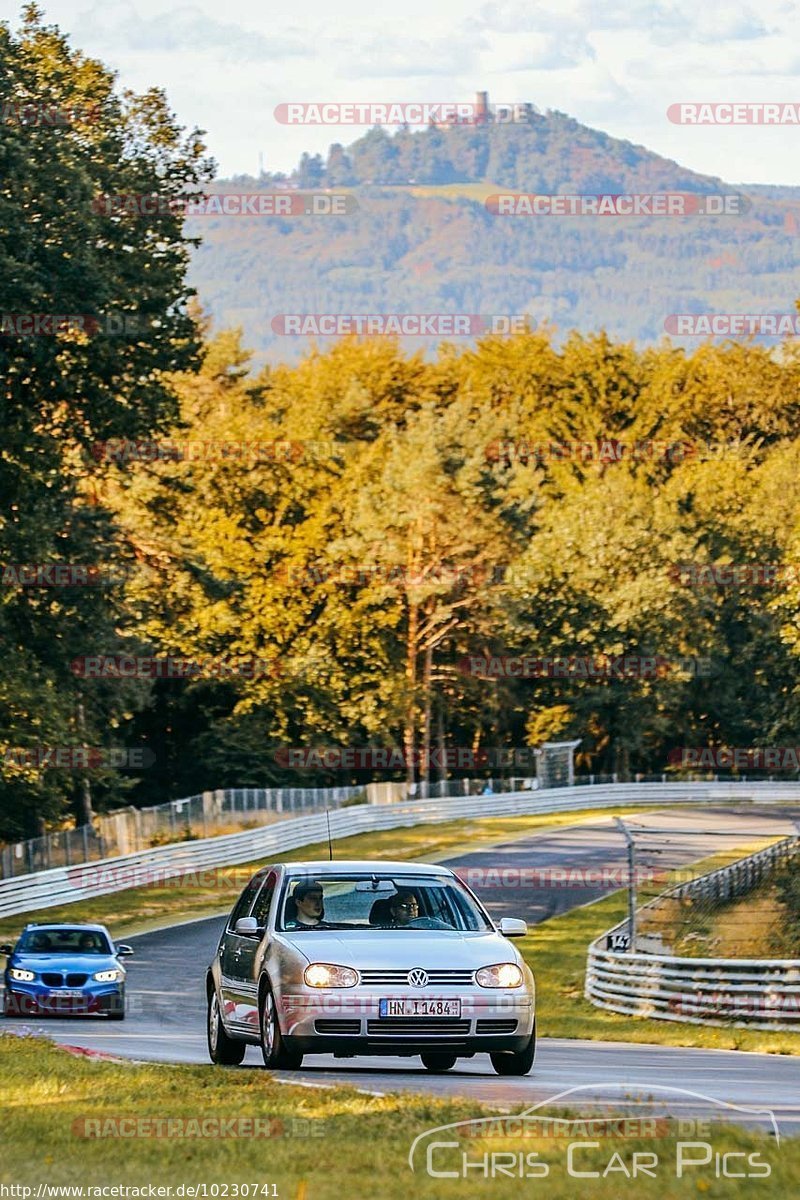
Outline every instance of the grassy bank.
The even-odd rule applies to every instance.
[[[652,909],[647,928],[660,933],[677,956],[696,957],[795,959],[800,957],[800,940],[798,936],[796,910],[787,903],[779,888],[775,875],[771,874],[749,893],[737,899],[719,902],[698,900],[693,903],[675,898],[667,898]]]
[[[0,1184],[39,1185],[181,1186],[225,1184],[234,1198],[234,1185],[270,1185],[257,1195],[290,1200],[451,1200],[480,1197],[517,1200],[521,1186],[556,1200],[587,1194],[600,1200],[661,1200],[665,1197],[773,1197],[793,1195],[800,1172],[800,1139],[783,1139],[779,1148],[769,1136],[725,1126],[702,1135],[716,1153],[733,1150],[756,1155],[770,1170],[769,1178],[717,1179],[714,1160],[676,1179],[677,1130],[673,1121],[659,1122],[658,1137],[628,1138],[591,1134],[597,1147],[576,1152],[575,1170],[601,1172],[587,1183],[567,1174],[567,1138],[464,1138],[457,1149],[435,1151],[433,1169],[462,1171],[461,1151],[472,1164],[493,1153],[518,1156],[537,1154],[540,1173],[546,1165],[548,1176],[522,1180],[497,1173],[487,1179],[474,1167],[465,1178],[432,1178],[425,1169],[425,1142],[415,1156],[414,1174],[407,1159],[415,1137],[438,1126],[488,1115],[488,1109],[463,1098],[449,1103],[407,1094],[369,1096],[345,1087],[313,1089],[278,1084],[262,1070],[113,1063],[74,1057],[40,1039],[0,1036],[4,1146],[0,1167]],[[620,1162],[630,1171],[634,1151],[658,1155],[654,1177],[625,1178]],[[437,1140],[457,1140],[451,1130]],[[617,1154],[606,1179],[601,1174]]]
[[[320,842],[244,864],[207,871],[186,877],[36,911],[0,919],[0,942],[13,939],[28,921],[66,921],[107,923],[114,937],[228,910],[253,872],[267,862],[286,860],[328,860],[328,842]],[[338,840],[333,844],[336,859],[439,860],[524,835],[610,816],[607,809],[572,812],[465,819],[437,824],[423,824],[379,832],[369,832]],[[630,814],[642,810],[634,806],[612,810],[614,815]]]
[[[610,1012],[591,1004],[583,995],[587,953],[590,942],[627,917],[627,892],[619,891],[603,899],[532,928],[527,937],[516,943],[537,977],[537,1024],[542,1036],[617,1041],[800,1055],[800,1033],[750,1030],[729,1026],[711,1027],[627,1016]],[[698,874],[714,869],[731,858],[731,851],[696,863],[694,869]]]

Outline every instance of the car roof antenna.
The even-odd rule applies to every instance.
[[[326,807],[326,815],[328,836],[329,856],[329,861],[333,861],[331,832],[330,821],[330,810]]]

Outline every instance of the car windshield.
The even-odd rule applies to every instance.
[[[16,949],[27,953],[68,954],[87,954],[108,955],[112,953],[107,937],[101,931],[78,928],[49,928],[27,929],[22,935]]]
[[[435,930],[481,932],[494,928],[486,916],[457,880],[450,877],[381,874],[326,876],[322,880],[296,875],[289,876],[285,887],[278,929],[288,931],[312,931],[316,929],[388,930],[395,931]]]

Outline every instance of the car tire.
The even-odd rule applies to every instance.
[[[20,1015],[19,1009],[15,1000],[10,997],[8,991],[4,992],[3,1007],[3,1016],[6,1018],[12,1018]]]
[[[535,1021],[528,1045],[522,1051],[508,1052],[496,1052],[490,1054],[492,1065],[497,1074],[503,1076],[523,1076],[528,1074],[532,1068],[535,1057],[536,1045],[536,1026]]]
[[[243,1041],[233,1039],[229,1037],[223,1026],[216,989],[212,986],[209,991],[208,1002],[207,1036],[209,1055],[214,1064],[228,1066],[236,1066],[241,1064],[245,1055],[246,1045]]]
[[[275,1001],[271,988],[267,985],[262,992],[259,1008],[259,1022],[260,1042],[265,1068],[272,1070],[297,1070],[302,1064],[303,1054],[286,1047],[280,1028]]]
[[[457,1055],[444,1052],[426,1051],[420,1055],[424,1067],[429,1071],[435,1073],[442,1073],[451,1069],[455,1064],[457,1060]]]

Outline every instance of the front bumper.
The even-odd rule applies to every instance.
[[[288,1047],[304,1053],[330,1053],[342,1055],[383,1054],[418,1054],[420,1050],[441,1048],[461,1055],[506,1050],[521,1051],[528,1043],[534,1028],[535,1000],[525,989],[471,991],[454,995],[443,990],[423,996],[417,991],[377,991],[355,988],[329,991],[306,989],[283,995],[279,998],[280,1028]],[[387,997],[394,999],[457,999],[461,1001],[460,1017],[379,1017],[379,1000]]]
[[[11,981],[5,980],[4,1007],[10,1008],[15,1015],[24,1016],[42,1015],[59,1017],[97,1015],[124,1012],[125,1002],[125,983],[85,984],[81,987],[66,989],[52,989],[38,981],[30,982]],[[58,995],[59,991],[69,990],[74,995]]]

